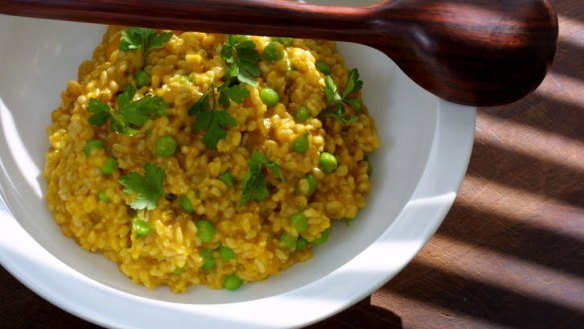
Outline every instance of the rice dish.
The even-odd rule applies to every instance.
[[[360,86],[351,93],[344,92],[356,79],[354,71],[347,68],[341,55],[331,41],[224,35],[176,31],[156,32],[111,26],[106,31],[92,58],[80,64],[77,80],[69,82],[60,107],[54,111],[47,132],[51,147],[47,152],[44,176],[47,182],[47,204],[64,235],[74,238],[83,249],[100,253],[119,265],[119,269],[132,280],[149,288],[166,285],[174,292],[184,292],[190,285],[204,285],[214,288],[235,290],[243,283],[263,280],[296,263],[309,260],[315,248],[322,248],[334,221],[353,219],[366,204],[366,195],[371,189],[371,169],[366,157],[380,146],[375,124],[361,100]],[[326,94],[337,87],[338,96]],[[136,49],[140,36],[145,43]]]

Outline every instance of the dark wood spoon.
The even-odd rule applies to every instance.
[[[461,104],[477,106],[492,106],[513,102],[525,96],[540,84],[551,64],[556,50],[558,31],[557,16],[551,0],[388,0],[363,8],[318,5],[284,1],[256,0],[0,0],[0,13],[15,15],[87,22],[209,32],[314,38],[356,42],[376,48],[388,55],[407,75],[425,89],[444,99]]]

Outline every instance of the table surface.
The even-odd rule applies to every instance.
[[[560,23],[560,42],[555,62],[544,82],[533,94],[516,103],[501,107],[480,109],[478,113],[474,146],[469,167],[457,200],[437,233],[409,265],[392,280],[369,297],[343,312],[310,327],[314,329],[365,328],[584,328],[584,3],[580,0],[556,0]],[[0,267],[0,328],[98,328],[53,306],[31,292]]]

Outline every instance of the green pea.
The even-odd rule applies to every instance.
[[[220,175],[218,179],[223,182],[226,186],[230,187],[234,187],[235,183],[235,179],[231,172],[227,171],[226,172],[221,175]]]
[[[316,190],[318,186],[318,182],[314,175],[308,175],[304,178],[307,180],[309,188],[308,191],[307,196],[311,196]]]
[[[177,77],[177,79],[180,83],[184,84],[188,84],[192,82],[191,77],[187,75],[181,75]]]
[[[318,182],[316,178],[312,175],[308,175],[302,179],[299,180],[297,185],[297,189],[296,190],[298,194],[306,196],[306,197],[310,197],[316,190],[318,186]]]
[[[231,291],[235,291],[235,290],[239,289],[243,282],[241,278],[234,274],[229,274],[224,280],[224,288]]]
[[[98,192],[98,199],[103,202],[107,202],[109,201],[109,197],[108,197],[106,192],[103,190],[102,190]]]
[[[272,41],[278,42],[287,47],[291,45],[293,40],[292,38],[286,37],[271,37]]]
[[[228,261],[234,258],[235,256],[235,254],[232,249],[229,248],[222,245],[218,247],[218,250],[219,254],[223,261]]]
[[[308,132],[305,134],[294,139],[292,146],[293,151],[297,153],[304,153],[308,150],[309,146],[309,143]]]
[[[297,123],[301,123],[306,121],[307,120],[311,117],[311,113],[309,109],[306,107],[304,106],[302,107],[296,111],[295,116],[295,120]]]
[[[265,47],[264,48],[263,53],[264,57],[267,61],[274,62],[280,60],[283,56],[283,51],[281,48],[282,46],[277,43],[271,42]]]
[[[316,246],[321,245],[327,241],[330,235],[330,229],[325,229],[318,238],[313,241],[313,244]]]
[[[102,174],[107,176],[112,174],[118,167],[118,164],[115,158],[111,157],[107,157],[101,169]]]
[[[344,217],[340,219],[343,221],[344,221],[345,225],[348,226],[351,224],[354,219],[355,218]]]
[[[171,136],[170,135],[166,135],[161,137],[156,141],[155,150],[158,156],[163,157],[167,157],[172,156],[175,152],[177,147],[177,143],[175,139]]]
[[[303,215],[303,211],[301,211],[291,216],[291,222],[293,226],[294,226],[298,233],[300,233],[304,231],[308,228],[308,220],[304,214]]]
[[[140,238],[145,237],[151,234],[152,233],[152,229],[151,225],[147,222],[143,220],[136,218],[135,217],[132,221],[132,232],[134,232],[136,238]]]
[[[302,237],[300,235],[297,240],[296,246],[296,250],[301,250],[305,249],[308,245],[308,241]]]
[[[88,156],[95,150],[99,149],[103,149],[104,147],[103,143],[99,140],[97,139],[94,139],[87,141],[84,148],[84,153],[85,151],[86,156]]]
[[[182,195],[179,199],[179,201],[184,212],[191,214],[194,213],[194,209],[191,201],[186,195]]]
[[[170,274],[174,277],[178,276],[180,275],[186,271],[186,267],[176,267],[172,273]]]
[[[330,73],[330,67],[325,62],[321,61],[317,61],[315,64],[316,68],[321,72],[326,75],[329,75]]]
[[[199,220],[196,224],[196,225],[198,231],[198,235],[202,242],[208,242],[212,241],[213,238],[215,233],[215,230],[210,222],[206,220]]]
[[[367,175],[370,176],[372,175],[373,168],[372,167],[371,161],[367,158],[365,160],[367,163]]]
[[[146,71],[144,70],[140,70],[135,74],[134,78],[136,82],[137,87],[139,88],[150,85],[150,77]]]
[[[291,251],[295,249],[297,241],[297,237],[290,234],[286,232],[283,232],[280,237],[280,241],[283,247]]]
[[[262,101],[269,109],[279,103],[279,96],[277,92],[274,89],[266,87],[266,88],[261,88],[259,93]]]
[[[336,157],[332,154],[327,152],[322,152],[319,159],[319,167],[326,173],[330,173],[337,169],[338,163]]]
[[[203,259],[202,269],[208,270],[212,269],[216,267],[216,263],[211,250],[206,249],[201,251],[200,254]]]

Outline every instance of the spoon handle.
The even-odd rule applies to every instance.
[[[338,40],[357,40],[352,35],[363,29],[366,22],[363,21],[371,10],[367,8],[317,5],[290,1],[254,0],[155,0],[148,1],[136,0],[54,0],[50,1],[36,0],[25,1],[21,0],[0,0],[0,13],[22,16],[118,25],[128,25],[179,30],[191,30],[218,33],[234,33],[256,35],[271,35],[309,38],[324,38]]]
[[[413,80],[427,90],[444,99],[465,105],[484,106],[500,105],[518,100],[536,88],[542,81],[551,64],[556,51],[558,31],[557,16],[551,0],[385,0],[368,7],[327,6],[286,1],[257,0],[102,0],[0,0],[0,13],[25,16],[121,25],[207,32],[281,36],[356,42],[373,47],[385,53]]]

